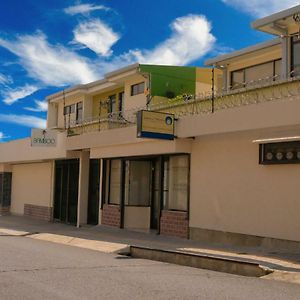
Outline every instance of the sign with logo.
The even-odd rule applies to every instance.
[[[31,146],[34,147],[56,147],[57,141],[57,133],[53,131],[49,130],[36,129],[32,129],[31,136]]]
[[[137,137],[142,138],[150,138],[163,139],[174,140],[174,123],[175,119],[173,114],[143,110],[138,112],[137,117]]]

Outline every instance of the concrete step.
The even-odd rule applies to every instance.
[[[134,258],[139,258],[175,264],[210,270],[215,271],[228,273],[238,275],[253,277],[261,277],[269,274],[273,272],[273,270],[267,267],[261,265],[257,263],[241,260],[221,257],[205,254],[196,254],[178,251],[158,249],[147,247],[134,246],[130,246],[129,253],[126,254]],[[124,255],[124,253],[119,253]]]

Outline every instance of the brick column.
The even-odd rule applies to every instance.
[[[11,200],[11,187],[12,177],[12,173],[8,172],[1,172],[0,175],[0,216],[9,214],[10,210]]]
[[[114,205],[104,204],[102,212],[101,224],[104,225],[116,227],[120,228],[121,215],[120,208],[118,205]]]
[[[160,225],[160,234],[165,235],[183,238],[188,238],[189,227],[188,214],[187,212],[175,211],[171,211],[163,210],[161,214]]]

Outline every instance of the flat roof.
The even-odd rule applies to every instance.
[[[85,84],[81,84],[73,86],[58,92],[50,95],[46,97],[47,100],[51,100],[59,97],[72,92],[81,91],[83,92],[92,87],[109,82],[109,78],[119,75],[138,68],[140,64],[136,63],[119,69],[106,74],[105,74],[103,79],[98,80]]]
[[[271,47],[277,45],[281,43],[281,39],[280,38],[276,38],[271,40],[261,43],[248,47],[244,48],[240,50],[234,51],[230,53],[222,55],[216,57],[205,61],[205,65],[210,66],[214,65],[221,62],[247,54],[260,50]]]
[[[292,18],[294,14],[296,14],[300,13],[300,5],[298,5],[293,7],[265,17],[257,20],[251,23],[252,28],[265,32],[277,35],[280,35],[284,33],[285,27],[287,22],[293,22]],[[283,1],[285,0],[280,0]]]

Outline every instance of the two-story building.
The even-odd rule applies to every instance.
[[[47,131],[56,132],[56,138],[43,137],[12,141],[1,145],[0,156],[2,176],[11,182],[11,201],[2,201],[2,213],[9,211],[13,214],[32,216],[48,220],[56,220],[72,224],[101,224],[141,230],[160,230],[161,196],[164,195],[165,207],[174,194],[178,198],[173,205],[187,212],[189,160],[190,144],[189,140],[166,140],[144,139],[137,137],[137,120],[136,113],[141,110],[157,110],[161,107],[181,105],[200,95],[210,95],[213,78],[216,90],[221,81],[219,72],[212,73],[212,69],[189,67],[147,65],[135,64],[105,75],[104,79],[88,84],[75,86],[48,97]],[[182,172],[183,184],[177,183],[176,172]],[[41,140],[43,147],[36,147],[32,140]],[[45,140],[49,141],[48,146],[43,145]],[[52,139],[56,141],[51,144]]]
[[[235,243],[241,245],[287,246],[299,248],[300,242],[299,200],[300,150],[300,66],[300,5],[253,22],[253,28],[277,36],[269,41],[211,59],[205,63],[213,69],[184,68],[136,65],[109,74],[101,81],[68,89],[49,97],[48,128],[59,132],[56,147],[30,147],[30,140],[15,141],[0,145],[0,169],[8,196],[11,185],[11,200],[2,196],[2,211],[8,210],[9,202],[11,213],[41,216],[79,225],[87,223],[107,225],[138,230],[151,231],[209,242]],[[147,126],[154,128],[160,121],[158,113],[165,113],[167,126],[175,122],[175,134],[171,140],[157,139],[154,134],[142,139],[137,133],[140,125],[140,113],[137,120],[136,112],[142,110],[153,113]],[[24,149],[22,153],[17,153],[17,148]]]

